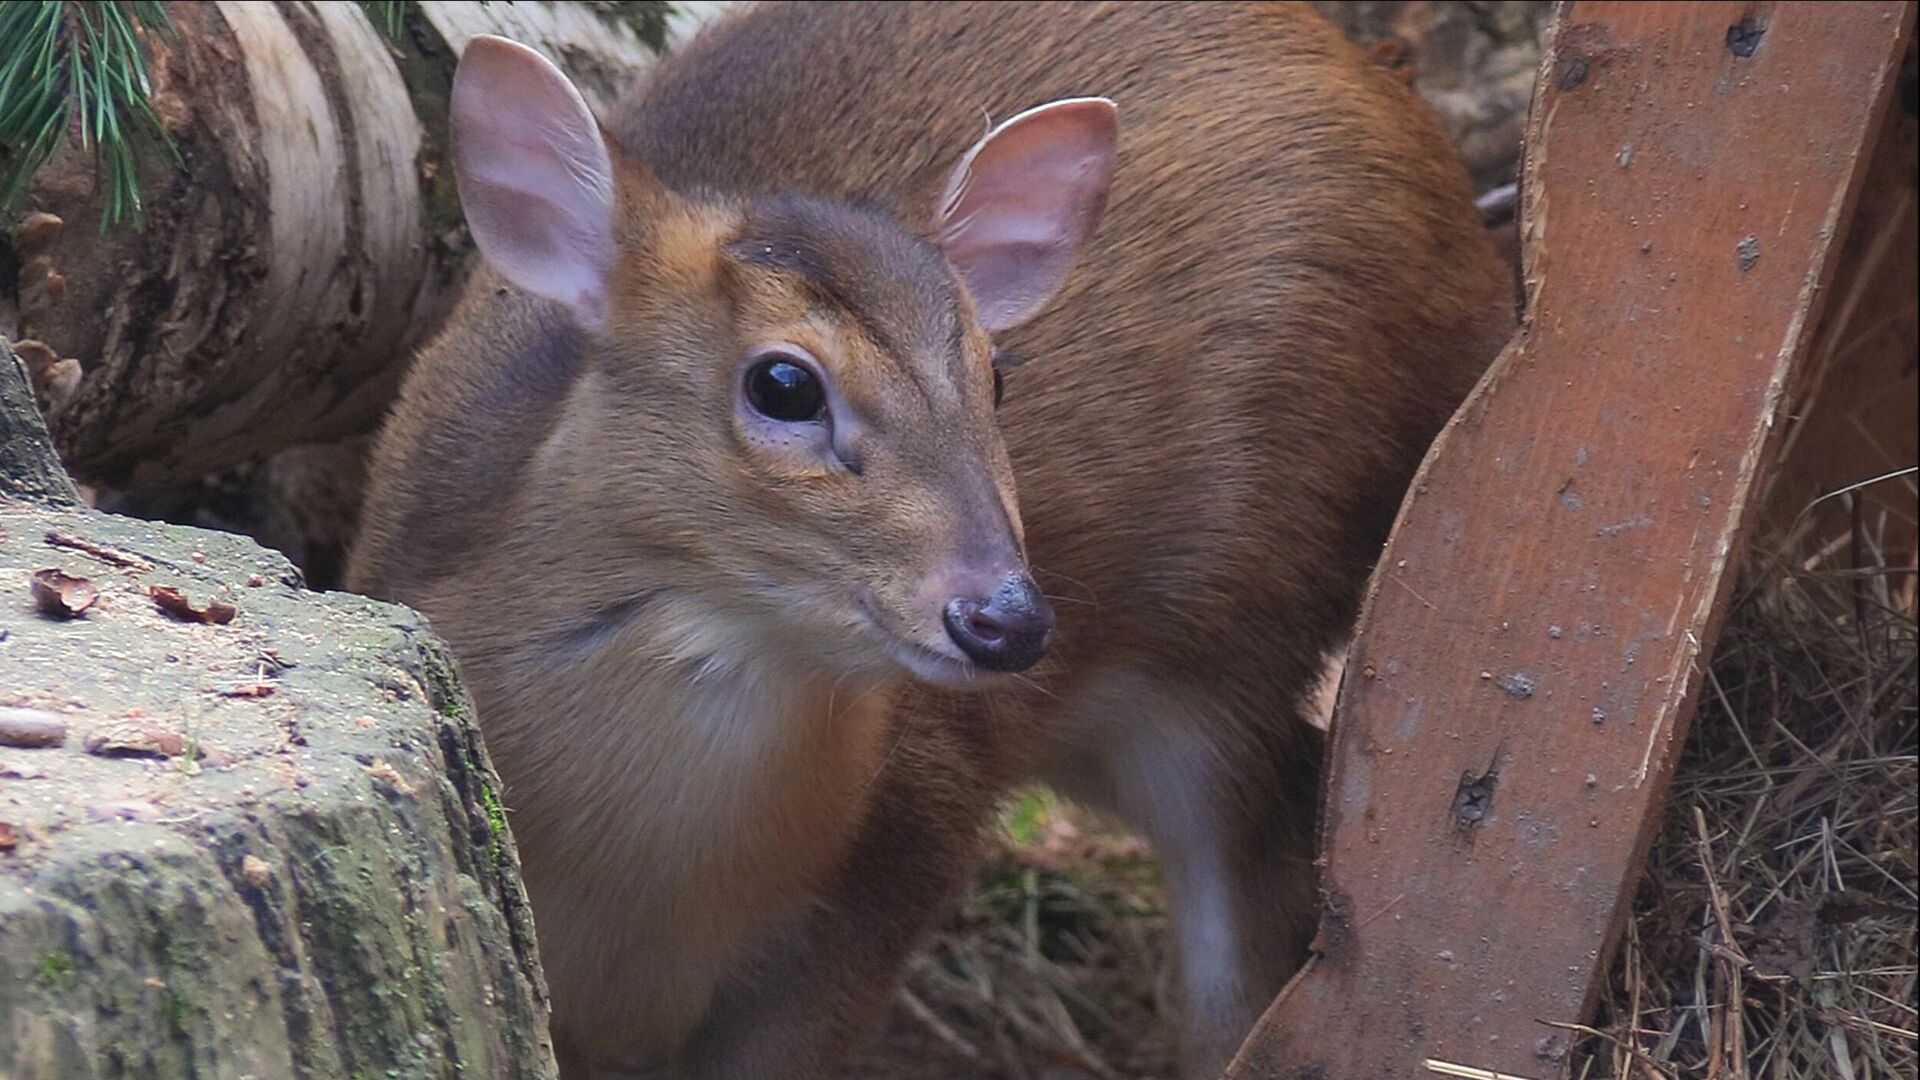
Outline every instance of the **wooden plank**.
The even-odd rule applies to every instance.
[[[1429,1059],[1529,1078],[1563,1073],[1570,1040],[1540,1020],[1578,1020],[1587,1010],[1650,837],[1730,583],[1730,568],[1786,392],[1811,328],[1914,17],[1911,3],[1575,3],[1562,13],[1529,121],[1523,214],[1529,317],[1523,330],[1429,454],[1372,584],[1342,688],[1327,791],[1325,912],[1313,964],[1279,997],[1228,1074],[1231,1079],[1368,1080],[1430,1076]]]

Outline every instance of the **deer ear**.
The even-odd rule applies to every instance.
[[[1019,325],[1041,312],[1063,286],[1080,247],[1096,226],[1104,209],[1116,159],[1117,107],[1106,98],[1076,98],[1052,102],[1018,114],[993,128],[959,160],[952,172],[934,224],[936,239],[970,291],[982,324],[990,333]]]
[[[597,328],[605,319],[607,280],[615,249],[611,224],[615,185],[613,166],[601,129],[579,92],[561,71],[537,52],[503,38],[483,35],[469,41],[456,70],[451,97],[451,121],[459,194],[469,227],[484,258],[507,280],[527,292],[565,304],[589,326]]]

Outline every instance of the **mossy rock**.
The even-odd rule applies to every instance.
[[[416,614],[359,597],[304,591],[289,563],[242,538],[0,498],[0,709],[16,720],[67,725],[62,746],[0,749],[0,1077],[310,1078],[549,1077],[554,1074],[545,991],[515,853],[492,770],[446,653]],[[91,581],[100,599],[78,617],[59,618],[37,610],[29,578],[45,567]],[[196,609],[217,598],[238,610],[224,625],[166,615],[149,595],[150,586],[177,586]]]

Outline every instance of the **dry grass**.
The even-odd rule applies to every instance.
[[[1916,896],[1920,894],[1916,754],[1920,752],[1920,676],[1916,673],[1915,577],[1910,568],[1836,569],[1835,560],[1874,562],[1874,546],[1856,537],[1789,565],[1754,559],[1720,642],[1662,828],[1597,1020],[1571,1074],[1591,1080],[1910,1080],[1920,1074],[1920,1014],[1916,1013]],[[1040,792],[1026,792],[1003,815],[999,849],[959,917],[911,970],[886,1042],[859,1073],[874,1078],[1006,1077],[1021,1080],[1170,1077],[1173,1044],[1170,959],[1154,864],[1135,841]]]
[[[1722,635],[1692,734],[1610,986],[1590,1059],[1575,1076],[1719,1080],[1890,1080],[1920,1075],[1920,1013],[1916,1013],[1916,907],[1920,902],[1916,752],[1920,752],[1913,575],[1910,569],[1837,568],[1833,561],[1848,548],[1872,556],[1873,545],[1856,539],[1838,551],[1831,545],[1791,568],[1777,560],[1757,566]]]
[[[1157,866],[1140,842],[1038,788],[1012,798],[999,819],[994,853],[956,919],[910,966],[887,1042],[859,1074],[868,1077],[1004,1077],[1013,1080],[1171,1077],[1174,1041],[1171,975]]]

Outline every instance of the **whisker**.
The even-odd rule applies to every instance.
[[[829,690],[827,709],[828,715],[832,716],[835,712],[834,707],[835,698],[840,687],[854,673],[850,670],[843,673],[832,685]]]
[[[1052,604],[1076,604],[1093,607],[1098,607],[1097,601],[1092,600],[1065,596],[1042,592],[1042,596]]]
[[[989,734],[997,738],[998,730],[1002,727],[998,711],[999,699],[997,695],[989,691],[978,696],[985,707],[985,719]]]
[[[850,711],[857,706],[868,697],[877,693],[881,690],[881,686],[877,684],[869,687],[846,704],[846,709]]]
[[[914,718],[914,710],[904,710],[901,715],[899,732],[873,773],[861,787],[862,795],[881,777],[910,731]]]
[[[1044,695],[1055,700],[1059,700],[1058,695],[1049,690],[1038,682],[1026,676],[1014,672],[1011,677],[1015,680]]]
[[[1063,573],[1044,569],[1037,564],[1030,563],[1030,568],[1035,575],[1056,578],[1080,589],[1088,597],[1080,602],[1098,605],[1100,602],[1097,591],[1081,581]]]

